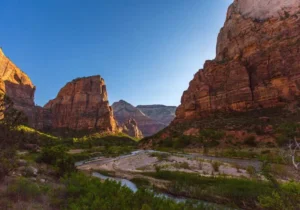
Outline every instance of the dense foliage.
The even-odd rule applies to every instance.
[[[67,149],[63,146],[59,145],[58,146],[48,147],[43,148],[39,158],[38,161],[43,162],[47,164],[54,166],[59,176],[60,175],[69,174],[74,171],[75,171],[75,162],[72,156],[66,153]]]
[[[165,198],[157,197],[150,191],[143,189],[138,190],[136,193],[132,192],[129,188],[123,186],[119,183],[109,181],[101,182],[98,178],[88,177],[80,173],[76,173],[63,180],[66,186],[66,201],[63,205],[68,209],[77,210],[81,209],[110,210],[139,210],[143,209],[160,210],[192,210],[213,209],[210,207],[206,207],[203,205],[196,205],[192,203],[176,203],[176,202]]]

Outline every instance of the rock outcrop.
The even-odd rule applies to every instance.
[[[32,83],[29,77],[23,72],[7,57],[6,57],[1,48],[0,49],[0,93],[6,94],[13,102],[16,109],[22,112],[27,115],[30,124],[32,124],[34,116],[34,111],[35,107],[34,100],[35,87]]]
[[[139,139],[143,138],[143,135],[138,126],[136,121],[134,119],[130,119],[127,121],[120,127],[121,131],[122,132],[128,135],[136,138]]]
[[[98,76],[85,77],[76,79],[66,84],[59,92],[56,98],[48,102],[43,108],[50,110],[52,117],[52,128],[57,129],[68,129],[77,131],[86,130],[92,130],[106,132],[115,132],[117,129],[116,123],[114,119],[112,110],[109,105],[105,83],[103,78],[98,75]]]
[[[204,68],[200,70],[195,74],[194,79],[190,82],[188,90],[184,92],[181,100],[181,104],[176,111],[176,118],[174,122],[187,121],[195,119],[200,119],[216,111],[238,111],[242,112],[251,110],[281,106],[291,103],[299,98],[300,90],[300,0],[236,0],[229,8],[224,26],[219,33],[217,45],[216,59],[211,61],[206,61]]]
[[[160,122],[153,120],[147,116],[137,108],[123,100],[121,100],[118,102],[113,103],[112,107],[113,109],[114,115],[119,125],[122,126],[130,120],[133,119],[137,122],[138,127],[142,132],[143,136],[150,136],[154,134],[163,129],[166,125]]]
[[[153,120],[160,122],[166,125],[166,126],[170,124],[175,117],[175,112],[177,107],[175,106],[156,105],[138,105],[137,108]]]

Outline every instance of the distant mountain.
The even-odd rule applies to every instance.
[[[166,125],[169,125],[175,117],[175,112],[177,107],[175,106],[156,105],[139,105],[136,107],[146,115],[152,119],[156,121],[160,122]]]
[[[122,127],[127,121],[132,119],[136,121],[138,127],[142,132],[143,136],[150,136],[156,133],[167,126],[168,125],[160,121],[153,119],[152,118],[148,116],[139,109],[135,107],[129,103],[123,100],[118,101],[120,102],[114,102],[112,106],[115,118],[117,121],[120,127]]]

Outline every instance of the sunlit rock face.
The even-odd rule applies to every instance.
[[[206,61],[204,68],[200,70],[195,74],[194,79],[190,82],[189,87],[183,94],[181,101],[181,105],[177,108],[175,122],[202,118],[216,111],[244,111],[279,106],[291,103],[298,99],[300,91],[300,12],[299,1],[293,0],[274,0],[270,1],[266,0],[236,0],[229,8],[224,26],[219,33],[217,44],[216,59],[211,61]]]
[[[122,126],[128,122],[129,120],[133,119],[137,122],[138,127],[140,131],[141,129],[143,136],[150,136],[154,134],[163,129],[166,125],[160,122],[154,120],[147,116],[137,108],[127,102],[123,100],[120,100],[120,101],[113,103],[112,108],[113,106],[114,115],[119,125]]]
[[[59,92],[56,98],[48,102],[43,108],[47,109],[51,111],[52,119],[52,128],[66,128],[78,131],[81,130],[92,130],[114,132],[117,130],[116,123],[114,119],[112,110],[109,105],[105,83],[103,78],[98,75],[98,76],[85,77],[76,79],[66,84]]]
[[[29,77],[23,72],[7,57],[6,57],[1,48],[0,49],[0,93],[6,94],[13,102],[16,109],[21,111],[25,113],[28,117],[30,123],[32,123],[34,115],[34,99],[35,87],[32,83]]]
[[[288,12],[291,16],[297,13],[300,5],[300,1],[298,0],[238,0],[239,1],[235,1],[231,8],[234,9],[242,15],[246,17],[254,18],[255,19],[264,20],[270,18],[278,18],[283,17],[285,16],[284,11]]]
[[[120,128],[121,132],[122,132],[132,137],[139,139],[143,138],[143,135],[141,131],[138,126],[137,122],[133,119],[129,119],[129,120],[122,124],[122,126]]]

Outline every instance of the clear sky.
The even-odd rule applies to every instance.
[[[63,86],[74,78],[99,74],[105,79],[107,87],[110,103],[123,99],[135,105],[142,104],[154,104],[179,105],[181,96],[196,72],[202,67],[205,60],[214,58],[217,36],[225,20],[227,9],[232,0],[25,0],[2,0],[0,8],[0,43],[6,55],[19,67],[27,73],[36,87],[35,102],[40,105],[44,105],[48,100],[54,98]]]

